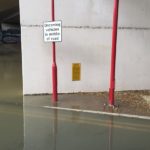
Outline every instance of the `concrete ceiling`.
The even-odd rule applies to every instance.
[[[0,0],[0,12],[6,10],[6,9],[10,9],[11,8],[19,5],[19,0]]]
[[[13,23],[19,23],[19,0],[0,0],[0,20],[1,24],[2,22]]]

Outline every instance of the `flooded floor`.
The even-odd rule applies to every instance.
[[[30,97],[32,102],[30,104],[30,99],[26,97],[23,98],[22,93],[21,60],[20,53],[17,49],[19,50],[19,46],[4,45],[0,47],[0,150],[150,150],[150,120],[135,119],[131,119],[118,117],[107,116],[96,114],[92,114],[79,112],[67,111],[46,108],[42,107],[50,102],[47,95],[47,99],[36,100],[36,96]]]
[[[22,86],[21,65],[21,56],[20,45],[2,44],[0,42],[0,150],[21,150],[23,149],[24,137],[23,116],[23,105],[22,90]]]
[[[5,102],[12,103],[19,103],[23,101],[19,99],[22,97],[22,83],[21,59],[21,54],[20,45],[14,44],[0,44],[0,102],[7,103]]]
[[[24,113],[24,131],[25,135],[24,140],[24,149],[27,150],[35,149],[40,150],[45,149],[56,150],[92,150],[90,149],[97,150],[101,149],[104,150],[134,150],[132,149],[139,150],[150,150],[150,145],[149,141],[150,137],[150,121],[135,120],[122,118],[94,115],[84,113],[74,112],[69,112],[54,110],[46,110],[39,108],[28,108]]]

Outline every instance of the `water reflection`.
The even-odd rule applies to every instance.
[[[108,145],[108,150],[112,150],[113,140],[113,116],[110,116],[109,125],[108,124],[109,132],[109,139],[108,142],[109,140]]]
[[[53,109],[47,109],[37,106],[31,105],[30,99],[26,97],[24,102],[30,104],[24,107],[24,119],[25,129],[24,136],[25,134],[24,145],[25,145],[24,150],[30,150],[34,149],[39,150],[45,149],[54,150],[77,150],[75,149],[82,150],[92,150],[90,149],[99,150],[123,150],[136,148],[140,147],[140,149],[149,150],[150,146],[149,142],[150,134],[150,122],[148,121],[137,120],[133,119],[119,118],[107,116],[94,115],[90,114],[75,112],[69,112]],[[36,102],[35,98],[33,102]]]
[[[24,138],[24,134],[23,129],[24,131],[23,122],[23,104],[22,91],[21,70],[21,60],[20,49],[20,45],[5,45],[0,43],[0,149],[3,150],[22,150],[23,148]]]
[[[78,122],[80,119],[80,113],[73,111],[72,114],[72,119],[74,122]],[[72,106],[72,109],[80,109],[80,107],[78,106]]]
[[[53,141],[54,139],[53,146],[53,150],[56,150],[57,148],[57,139],[58,125],[58,110],[57,109],[53,109],[52,114],[53,112],[53,132],[52,130],[53,134]],[[57,107],[57,103],[54,103],[53,106],[56,107]]]
[[[23,130],[23,116],[22,107],[20,106],[16,106],[11,104],[11,105],[4,104],[0,104],[0,149],[3,150],[19,150],[23,149],[23,145],[24,139],[23,140],[24,135]]]

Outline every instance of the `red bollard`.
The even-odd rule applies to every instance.
[[[112,39],[112,45],[111,60],[111,68],[110,77],[110,81],[109,96],[109,105],[112,106],[114,105],[114,99],[115,83],[115,77],[116,61],[116,52],[117,40],[117,36],[118,20],[118,16],[119,4],[119,0],[114,0],[114,9],[113,20],[113,24]]]
[[[52,101],[55,102],[57,101],[57,94],[58,96],[57,91],[57,72],[56,57],[56,49],[55,42],[52,42],[52,55],[53,59],[52,66]],[[51,4],[52,14],[52,21],[55,21],[55,7],[54,9],[55,5],[54,4],[54,0],[51,0]]]
[[[52,98],[53,102],[56,102],[57,100],[57,68],[56,63],[53,63],[52,66],[52,83],[53,87],[52,91],[53,95],[52,93]]]

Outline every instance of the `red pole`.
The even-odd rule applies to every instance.
[[[113,20],[113,24],[112,39],[112,45],[111,60],[111,68],[110,77],[110,81],[109,96],[109,105],[114,105],[114,99],[115,83],[115,77],[116,61],[116,52],[117,38],[117,34],[118,22],[118,18],[119,4],[119,0],[114,0],[114,9]]]
[[[57,72],[56,57],[56,49],[55,42],[52,42],[52,55],[53,59],[52,66],[52,101],[55,102],[57,101]],[[55,7],[54,0],[51,0],[51,4],[52,14],[52,21],[55,21]]]

